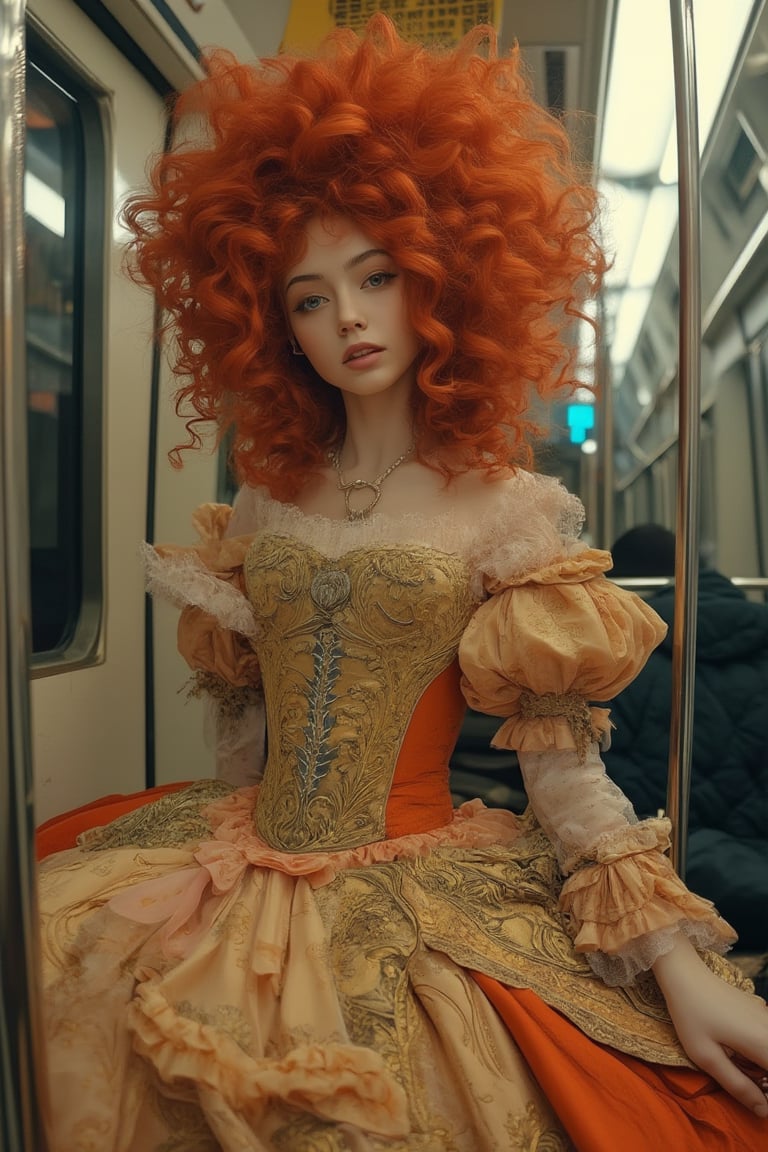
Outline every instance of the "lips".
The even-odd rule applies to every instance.
[[[362,358],[369,354],[384,350],[379,346],[367,343],[359,343],[349,347],[346,352],[343,358],[343,363],[345,364]]]

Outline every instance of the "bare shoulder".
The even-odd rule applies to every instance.
[[[457,475],[448,486],[447,491],[454,508],[463,516],[475,518],[489,511],[511,518],[535,521],[543,520],[567,537],[577,537],[583,524],[584,510],[580,499],[566,489],[557,477],[518,468],[509,468],[491,474],[479,468]]]
[[[449,486],[450,496],[454,507],[471,514],[478,513],[509,500],[520,485],[520,473],[509,469],[491,473],[484,469],[473,469],[454,476]]]

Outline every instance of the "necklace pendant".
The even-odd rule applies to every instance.
[[[412,443],[409,448],[396,459],[382,474],[372,481],[358,480],[345,482],[340,464],[340,450],[336,449],[328,456],[337,474],[337,487],[343,493],[347,520],[352,521],[361,521],[366,519],[377,505],[381,497],[381,487],[384,480],[405,461],[414,449],[416,444]],[[359,509],[352,509],[350,502],[350,493],[359,492],[367,489],[373,493],[373,498],[368,505]]]
[[[367,518],[378,503],[381,497],[381,485],[375,482],[370,482],[362,480],[356,480],[344,485],[343,490],[348,521],[359,521]],[[360,492],[366,489],[373,493],[373,499],[365,507],[358,509],[353,509],[350,502],[350,495],[353,491]]]

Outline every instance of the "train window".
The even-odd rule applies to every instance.
[[[704,562],[710,566],[716,566],[717,560],[716,550],[717,536],[716,508],[717,500],[715,487],[716,480],[715,432],[712,409],[703,415],[701,423],[700,458],[700,554]]]
[[[229,455],[231,444],[231,435],[227,434],[220,446],[217,459],[217,500],[221,503],[231,504],[234,500],[238,489],[237,481],[230,467],[229,460]]]
[[[566,51],[552,49],[545,52],[545,78],[547,97],[547,106],[552,113],[560,116],[564,115],[565,103]]]
[[[651,377],[656,378],[659,365],[656,350],[650,337],[646,331],[641,339],[639,347],[640,356],[647,371]]]
[[[101,581],[101,379],[100,364],[104,234],[104,142],[97,101],[40,41],[30,35],[27,77],[27,126],[24,168],[24,201],[30,565],[34,665],[81,662],[94,652],[100,627]]]
[[[763,165],[766,159],[755,133],[744,114],[737,111],[738,131],[727,162],[724,174],[725,183],[740,208],[744,205],[757,185]]]

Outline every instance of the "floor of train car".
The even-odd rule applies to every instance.
[[[519,814],[525,809],[527,798],[515,753],[490,748],[490,741],[500,722],[499,718],[485,715],[469,710],[466,715],[457,745],[451,760],[451,787],[454,803],[459,804],[478,796],[490,807],[509,809]],[[760,954],[735,951],[729,957],[754,982],[756,992],[768,1000],[768,951]]]

